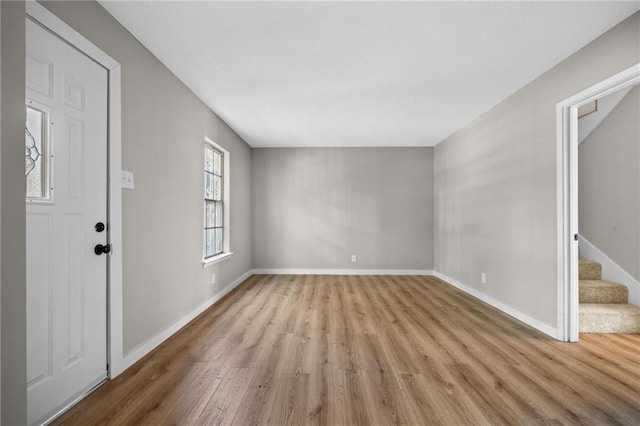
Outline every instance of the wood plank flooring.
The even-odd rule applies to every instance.
[[[591,424],[640,425],[640,335],[582,335],[580,344],[560,343],[503,314],[434,277],[402,276],[291,276],[261,275],[252,277],[115,380],[107,383],[55,422],[60,425],[165,425],[269,424],[276,425],[340,425]]]

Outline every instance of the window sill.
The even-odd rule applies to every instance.
[[[233,252],[226,252],[206,259],[202,260],[203,268],[208,268],[214,265],[230,258],[233,254]]]

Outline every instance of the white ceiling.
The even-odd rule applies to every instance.
[[[102,5],[246,141],[253,147],[332,146],[433,146],[640,8],[640,2],[352,2],[179,2],[101,1]]]

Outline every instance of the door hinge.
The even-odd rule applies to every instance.
[[[574,241],[579,241],[579,236],[578,234],[574,234]]]

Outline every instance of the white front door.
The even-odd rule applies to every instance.
[[[30,424],[44,422],[107,377],[107,269],[108,255],[95,253],[96,246],[107,247],[107,229],[102,230],[101,224],[107,225],[107,143],[108,73],[105,69],[68,44],[27,18],[26,31],[26,105],[27,111],[25,161],[27,176],[27,362],[28,420]]]

